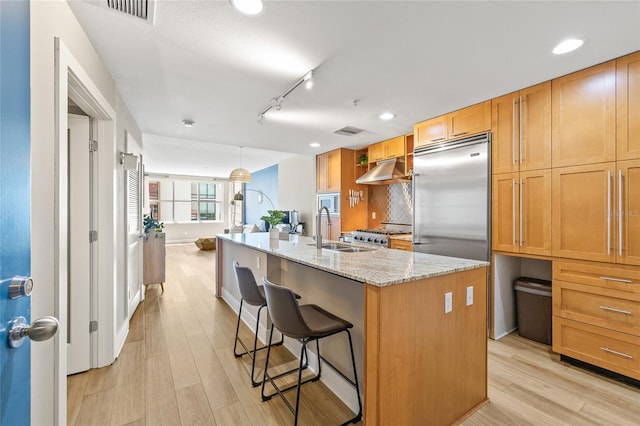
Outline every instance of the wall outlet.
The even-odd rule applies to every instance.
[[[445,313],[453,312],[452,311],[452,292],[449,292],[445,293]]]
[[[371,215],[372,219],[376,219],[376,212],[372,212]]]
[[[473,286],[468,286],[466,289],[466,305],[469,306],[473,304]]]
[[[260,269],[261,268],[261,264],[260,257],[256,257],[257,265],[257,269]]]

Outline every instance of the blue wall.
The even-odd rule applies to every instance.
[[[251,174],[252,178],[252,182],[246,184],[246,189],[255,190],[245,192],[245,224],[261,224],[260,217],[268,214],[267,211],[273,209],[266,196],[274,203],[275,210],[279,208],[278,201],[278,166],[277,164]],[[258,195],[255,191],[261,191],[266,195],[262,204],[258,204]]]

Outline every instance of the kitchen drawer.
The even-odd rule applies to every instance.
[[[412,242],[408,240],[392,239],[390,241],[390,248],[393,249],[408,251],[413,251],[412,244]]]
[[[586,261],[553,260],[553,281],[557,280],[601,287],[633,293],[640,293],[640,267],[616,264],[599,263]]]
[[[634,335],[640,336],[640,294],[629,294],[628,292],[555,280],[552,287],[553,315],[594,325]]]
[[[553,351],[636,379],[640,379],[640,345],[637,337],[554,316],[553,321]]]

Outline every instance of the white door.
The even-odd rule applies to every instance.
[[[90,240],[92,206],[92,185],[90,159],[90,117],[70,114],[68,118],[68,217],[69,277],[67,285],[68,291],[67,375],[91,369],[90,316],[92,275],[91,271],[92,255],[91,257],[92,244]]]
[[[127,131],[126,144],[126,153],[137,157],[135,168],[130,164],[125,163],[126,183],[126,216],[127,248],[127,295],[128,313],[130,319],[138,304],[142,300],[143,274],[142,266],[143,258],[141,238],[142,232],[142,193],[143,173],[141,148]]]

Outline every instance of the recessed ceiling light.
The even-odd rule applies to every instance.
[[[320,143],[316,142],[312,142],[311,144],[310,142],[310,146],[314,148],[320,147]]]
[[[388,120],[392,119],[397,115],[387,112],[385,112],[379,115],[380,120],[381,119],[384,120]]]
[[[185,119],[183,121],[182,119],[182,124],[186,127],[191,128],[195,126],[195,122],[193,120]]]
[[[230,0],[230,3],[239,11],[244,14],[249,15],[256,15],[260,14],[263,10],[263,5],[262,0]]]
[[[575,39],[568,39],[560,43],[551,51],[555,54],[564,54],[570,52],[579,48],[583,44],[583,40]]]

